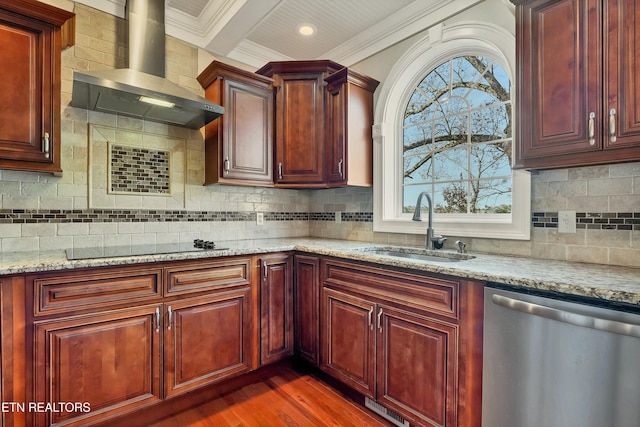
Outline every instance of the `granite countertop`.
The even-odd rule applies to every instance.
[[[454,262],[429,262],[374,254],[366,251],[378,247],[387,247],[391,245],[362,242],[313,238],[285,238],[235,241],[231,242],[217,242],[219,246],[228,249],[148,255],[137,255],[86,259],[69,261],[64,250],[45,252],[0,252],[0,275],[6,275],[67,269],[178,260],[199,259],[224,256],[259,254],[272,252],[297,251],[342,258],[455,276],[483,281],[500,283],[528,289],[535,289],[640,306],[640,268],[620,267],[595,264],[576,263],[472,253],[475,258]]]

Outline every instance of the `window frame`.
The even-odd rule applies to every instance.
[[[416,87],[432,69],[452,58],[465,55],[478,55],[488,57],[500,64],[508,74],[513,88],[515,81],[515,36],[495,25],[476,21],[466,21],[448,25],[439,24],[429,29],[428,34],[412,46],[396,63],[383,84],[376,106],[375,123],[373,127],[374,149],[373,232],[424,234],[427,225],[411,220],[411,214],[402,213],[402,150],[404,114],[409,99]],[[512,214],[434,214],[433,222],[435,231],[439,234],[451,236],[529,240],[531,232],[531,177],[528,171],[512,170]],[[515,130],[512,139],[515,151]],[[515,107],[515,92],[511,102]]]

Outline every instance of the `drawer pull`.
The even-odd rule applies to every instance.
[[[382,332],[382,330],[381,317],[383,313],[383,309],[381,307],[380,309],[377,316],[377,322],[378,330],[381,334]]]
[[[50,136],[48,132],[45,132],[44,135],[43,140],[43,144],[42,148],[45,158],[49,159],[50,155]]]
[[[340,159],[338,163],[338,171],[341,178],[343,178],[343,159]]]
[[[616,114],[616,110],[611,108],[609,118],[609,139],[611,143],[615,143],[617,139],[616,134],[616,122],[615,118]]]
[[[595,113],[591,112],[589,115],[588,125],[588,129],[589,145],[593,146],[595,143]]]
[[[282,162],[279,162],[278,165],[278,179],[282,180],[283,178],[283,166]]]
[[[160,308],[158,307],[157,306],[155,310],[156,322],[156,333],[159,333],[160,331]]]
[[[369,321],[370,330],[373,330],[372,313],[373,315],[374,307],[372,306],[369,311],[368,313],[368,317]]]
[[[171,306],[168,306],[168,330],[171,330],[173,317],[173,312]]]
[[[224,172],[225,174],[229,173],[230,167],[230,163],[228,158],[225,158],[224,163]]]
[[[263,275],[263,279],[266,281],[268,278],[268,272],[267,265],[266,261],[262,261]]]

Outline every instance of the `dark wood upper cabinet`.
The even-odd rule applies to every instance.
[[[326,78],[328,97],[329,124],[326,139],[327,152],[325,157],[327,182],[330,187],[347,185],[364,186],[373,186],[373,167],[372,163],[373,153],[372,127],[373,121],[373,94],[379,82],[371,78],[355,72],[347,68],[344,68]]]
[[[74,14],[34,0],[8,0],[0,3],[0,62],[4,65],[0,73],[0,168],[58,173],[62,172],[60,163],[61,55],[62,48],[73,44]]]
[[[640,29],[637,18],[640,11],[637,1],[563,0],[545,0],[523,1],[511,0],[516,6],[517,73],[516,126],[516,168],[544,169],[639,160],[640,154],[640,72],[635,53],[640,46]]]
[[[279,186],[312,188],[317,187],[326,187],[324,166],[325,146],[325,121],[328,116],[326,109],[326,98],[324,86],[324,78],[343,67],[331,61],[286,61],[284,62],[272,62],[259,69],[257,73],[274,78],[275,97],[275,184]]]
[[[274,180],[276,186],[295,188],[324,188],[334,186],[357,185],[371,186],[373,182],[369,178],[372,166],[371,131],[373,120],[373,94],[378,82],[365,76],[361,76],[332,61],[327,60],[293,61],[270,62],[256,72],[273,78],[275,91],[275,143]]]
[[[197,78],[204,88],[207,99],[224,107],[226,113],[205,126],[205,185],[214,183],[259,186],[273,186],[273,92],[271,86],[273,80],[267,77],[245,71],[214,60]]]

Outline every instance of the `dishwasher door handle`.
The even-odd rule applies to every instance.
[[[491,298],[493,303],[514,310],[578,326],[624,335],[640,338],[640,325],[633,324],[583,315],[520,300],[494,294]]]

